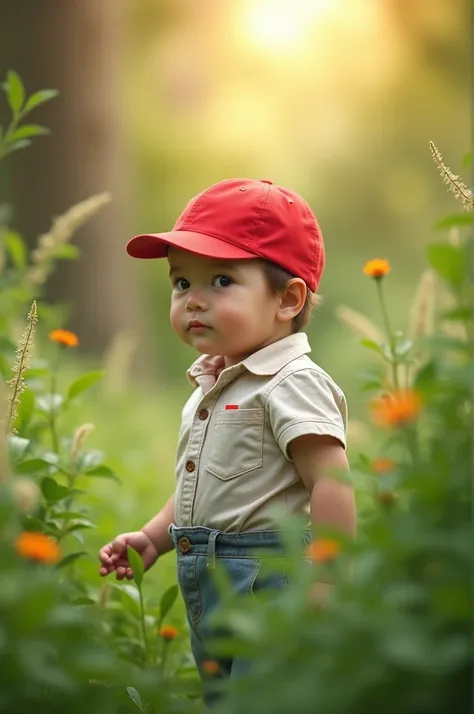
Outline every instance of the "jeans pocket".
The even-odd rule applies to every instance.
[[[251,594],[257,598],[260,594],[279,591],[288,587],[288,581],[285,566],[275,568],[277,567],[270,562],[266,562],[259,561],[259,567],[252,584]]]

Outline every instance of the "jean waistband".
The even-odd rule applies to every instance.
[[[177,527],[172,524],[168,530],[179,553],[183,555],[206,555],[208,567],[214,567],[216,556],[226,557],[247,558],[255,557],[254,551],[262,550],[267,551],[269,557],[282,557],[284,553],[284,535],[282,531],[275,530],[255,531],[228,533],[199,526],[193,527]],[[311,533],[308,529],[300,532],[302,549],[311,542]]]

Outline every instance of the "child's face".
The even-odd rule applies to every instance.
[[[282,328],[288,333],[288,326],[280,323],[277,319],[280,296],[271,294],[259,260],[245,260],[233,261],[205,258],[180,249],[170,248],[168,255],[171,281],[173,285],[170,316],[172,327],[182,340],[204,354],[225,356],[227,365],[236,363],[250,354],[281,337]]]

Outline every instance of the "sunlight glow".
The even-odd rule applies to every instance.
[[[290,49],[298,45],[312,25],[319,20],[323,20],[335,12],[340,4],[338,0],[246,0],[244,5],[243,22],[243,31],[247,38],[254,43],[269,49],[284,48]]]

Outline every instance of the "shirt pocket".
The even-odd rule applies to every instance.
[[[223,481],[232,479],[262,467],[263,458],[264,409],[240,409],[233,411],[222,411],[217,413],[210,442],[208,455],[205,470]]]

